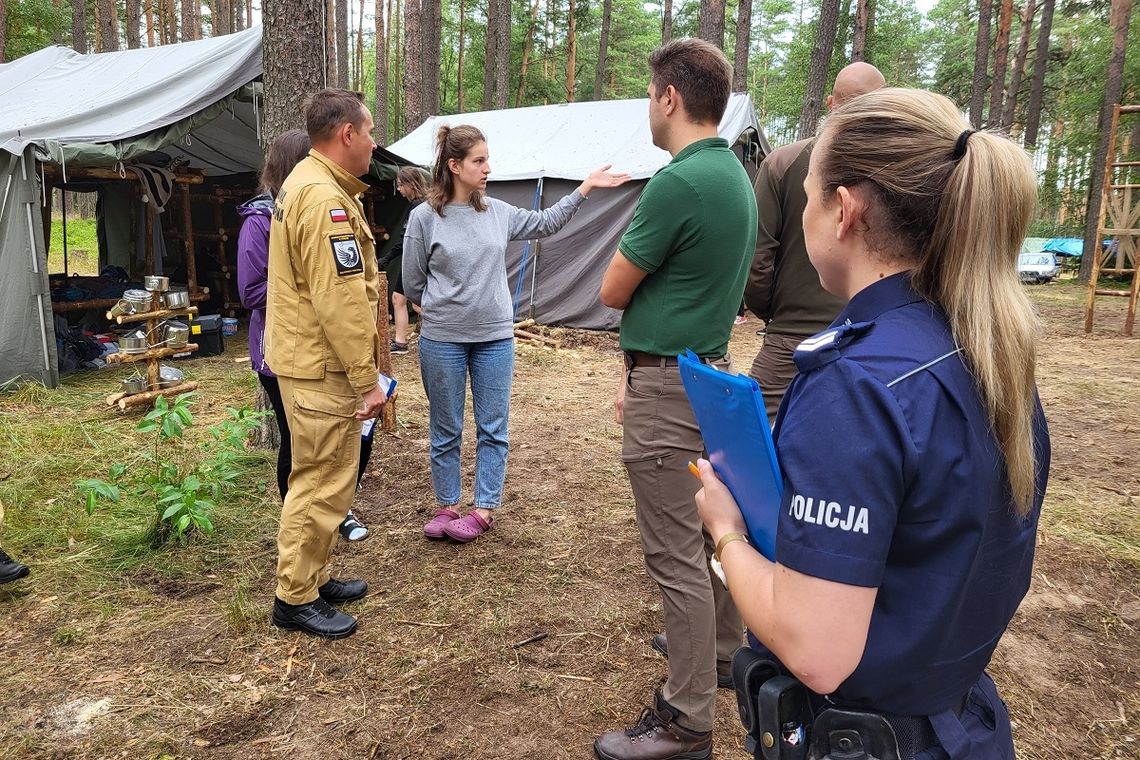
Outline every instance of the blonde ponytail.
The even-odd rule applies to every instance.
[[[1036,461],[1032,425],[1036,407],[1034,342],[1038,322],[1016,272],[1017,257],[1035,206],[1036,179],[1028,154],[1003,136],[987,132],[969,133],[960,112],[949,99],[926,91],[890,88],[857,97],[832,113],[816,146],[820,180],[827,197],[840,186],[873,185],[876,200],[868,216],[868,241],[887,256],[901,253],[914,262],[910,277],[917,292],[944,309],[988,411],[989,422],[1003,454],[1017,514],[1024,517],[1032,507],[1035,491]]]

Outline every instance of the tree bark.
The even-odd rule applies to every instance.
[[[1013,4],[1012,0],[1002,0],[999,17],[995,48],[993,77],[991,83],[989,109],[986,121],[988,126],[999,125],[1003,108],[1003,101],[1012,19]]]
[[[466,32],[465,23],[465,0],[459,0],[458,48],[457,75],[457,111],[462,114],[465,110],[465,93],[463,85],[465,47],[465,36]]]
[[[438,2],[425,2],[421,9],[421,22],[423,34],[421,57],[421,69],[422,113],[425,118],[440,114],[441,59],[442,5]]]
[[[181,38],[184,42],[199,38],[196,27],[196,22],[194,10],[196,0],[182,0],[181,7]]]
[[[404,134],[405,117],[404,112],[405,94],[402,85],[403,80],[402,71],[404,67],[402,51],[402,27],[401,0],[389,0],[389,33],[391,38],[389,67],[391,71],[391,89],[393,96],[391,105],[393,120],[393,137]],[[395,11],[392,10],[392,1],[395,5]]]
[[[698,37],[711,43],[719,49],[724,49],[725,25],[725,0],[701,0]]]
[[[487,21],[484,32],[485,37],[484,54],[484,66],[482,110],[490,110],[494,101],[495,69],[497,36],[494,31],[500,6],[496,0],[488,0],[487,7]]]
[[[534,0],[531,4],[531,20],[525,37],[518,85],[516,94],[515,107],[519,107],[522,105],[526,87],[528,70],[537,30],[538,11],[541,0]],[[462,113],[462,100],[460,100],[460,109]]]
[[[155,44],[155,23],[154,4],[153,0],[146,0],[142,9],[145,19],[147,42],[147,47],[153,47]]]
[[[404,22],[404,82],[406,131],[411,132],[423,122],[425,117],[423,109],[423,61],[422,6],[423,0],[407,0],[405,5]]]
[[[86,23],[86,4],[85,0],[71,0],[72,18],[72,48],[78,52],[85,54],[88,50],[87,44]]]
[[[126,0],[125,5],[125,30],[127,49],[135,49],[139,48],[141,43],[140,26],[140,0]]]
[[[323,87],[323,71],[312,63],[323,59],[323,21],[325,13],[324,0],[274,0],[262,6],[262,22],[264,27],[263,60],[265,95],[265,139],[267,144],[278,135],[291,128],[303,127],[302,105],[305,98]]]
[[[866,45],[868,34],[868,21],[870,13],[870,0],[856,0],[856,12],[852,45],[851,62],[866,61]]]
[[[740,0],[737,17],[734,56],[733,82],[732,91],[737,92],[742,92],[746,90],[751,38],[752,18],[752,0]]]
[[[324,72],[324,86],[329,87],[334,86],[337,80],[336,63],[336,33],[335,8],[336,0],[326,0],[324,7],[325,24],[324,29],[324,38],[325,42],[323,50]]]
[[[576,24],[576,0],[569,0],[569,9],[567,39],[567,61],[565,87],[567,104],[575,101],[575,77],[577,45]]]
[[[98,30],[97,41],[97,52],[119,51],[119,44],[117,26],[117,14],[114,0],[97,0],[96,6],[97,26]]]
[[[1041,21],[1039,27],[1035,55],[1033,79],[1030,90],[1030,98],[1027,109],[1024,142],[1025,147],[1035,147],[1036,145],[1041,115],[1042,99],[1049,52],[1049,41],[1054,10],[1055,0],[1043,0]]]
[[[1028,0],[1021,17],[1021,27],[1019,37],[1019,41],[1009,85],[1005,92],[1000,127],[1005,130],[1011,130],[1015,119],[1016,106],[1023,77],[1036,6],[1035,0]]]
[[[823,96],[835,40],[839,11],[839,0],[824,0],[821,4],[816,36],[811,55],[809,73],[798,131],[799,139],[805,139],[815,134],[822,106]]]
[[[0,63],[7,62],[6,54],[7,32],[7,13],[6,0],[0,0]]]
[[[503,109],[508,108],[511,58],[511,30],[513,15],[511,0],[499,0],[498,16],[495,28],[495,63],[494,104],[496,109]]]
[[[1100,241],[1098,233],[1099,221],[1103,198],[1103,186],[1105,179],[1105,165],[1107,158],[1114,107],[1121,102],[1128,30],[1133,0],[1112,0],[1111,13],[1111,25],[1114,31],[1113,47],[1108,67],[1106,90],[1100,113],[1097,149],[1092,159],[1086,208],[1084,247],[1079,276],[1081,280],[1087,280],[1091,274],[1094,257],[1100,255]]]
[[[985,95],[987,91],[988,73],[988,59],[990,43],[992,0],[979,0],[978,28],[976,40],[975,56],[969,117],[971,125],[978,127],[982,124]]]
[[[672,0],[664,0],[663,5],[662,28],[662,44],[671,40],[672,36],[673,6]]]
[[[605,76],[609,37],[612,18],[612,0],[603,0],[602,24],[599,41],[599,51],[595,79],[593,97],[595,101],[602,99]],[[750,0],[743,0],[749,3]]]
[[[335,30],[334,34],[336,49],[336,76],[335,80],[337,88],[348,89],[349,79],[349,64],[348,49],[349,45],[348,0],[334,0],[334,18]]]
[[[388,120],[388,56],[386,28],[384,12],[384,0],[374,0],[375,28],[375,106],[374,121],[376,125],[377,140],[383,145],[387,145],[389,141]]]

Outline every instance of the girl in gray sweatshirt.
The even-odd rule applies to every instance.
[[[593,189],[619,186],[630,179],[628,174],[610,173],[608,164],[592,172],[576,190],[542,212],[521,209],[485,195],[489,165],[486,137],[474,126],[440,127],[432,188],[427,201],[412,212],[404,235],[402,274],[405,296],[423,308],[419,346],[421,373],[429,402],[430,458],[433,487],[439,509],[424,527],[426,537],[470,542],[494,526],[493,512],[501,503],[508,447],[508,417],[513,364],[513,310],[507,279],[505,256],[509,240],[549,237],[564,226]],[[467,376],[470,380],[477,433],[474,509],[462,518],[454,508],[460,501],[460,451]]]

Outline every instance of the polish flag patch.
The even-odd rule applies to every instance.
[[[348,215],[344,209],[333,209],[329,210],[331,221],[335,223],[344,222],[348,222]]]

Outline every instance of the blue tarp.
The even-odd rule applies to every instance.
[[[1042,249],[1043,251],[1050,252],[1060,256],[1082,257],[1083,253],[1084,240],[1076,238],[1052,238],[1046,242]]]

